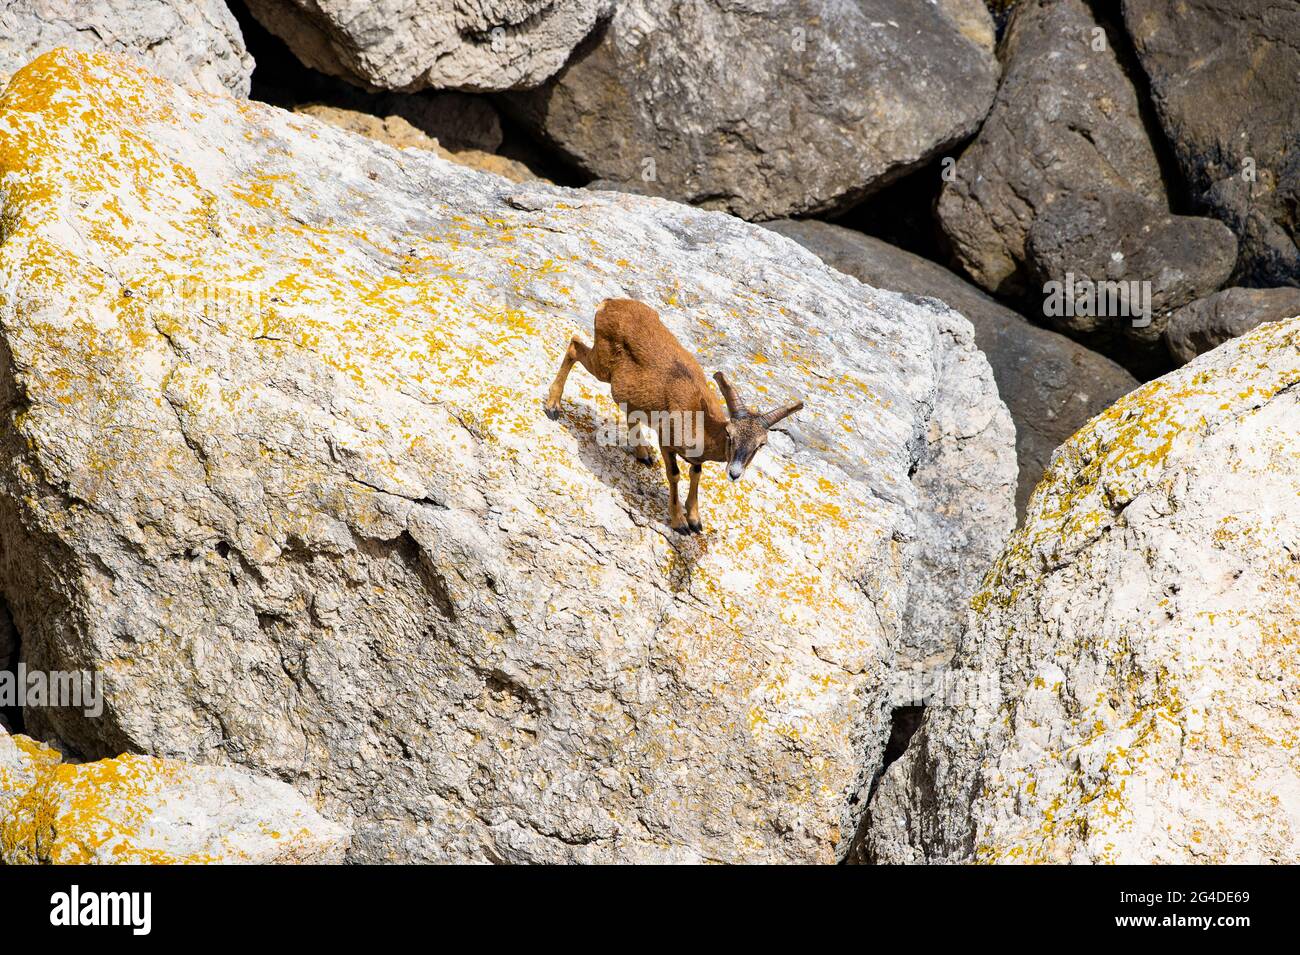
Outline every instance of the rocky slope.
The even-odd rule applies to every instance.
[[[223,0],[95,0],[0,0],[0,87],[5,78],[42,53],[60,47],[91,51],[106,51],[134,56],[159,75],[210,92],[228,91],[239,96],[248,96],[254,62],[247,52],[238,25]]]
[[[128,755],[81,765],[63,762],[58,752],[25,737],[0,733],[0,864],[215,864],[316,864],[341,862],[348,845],[348,827],[324,819],[289,786],[226,768],[189,766],[175,761]]]
[[[994,678],[1000,692],[931,708],[905,755],[888,769],[872,803],[866,855],[884,862],[1259,863],[1300,861],[1300,671],[1297,667],[1300,567],[1300,449],[1300,318],[1268,324],[1135,391],[1086,426],[1061,449],[1030,504],[1029,513],[972,603],[976,609],[956,661],[966,672]]]
[[[943,306],[871,289],[833,271],[789,241],[725,216],[640,197],[508,183],[416,150],[399,151],[267,106],[193,95],[110,56],[47,54],[15,76],[0,100],[0,275],[0,577],[29,667],[103,670],[108,703],[100,721],[59,709],[28,710],[27,727],[89,757],[135,752],[241,766],[291,783],[333,818],[357,817],[352,859],[560,861],[663,860],[831,861],[846,850],[885,740],[895,668],[949,654],[959,609],[1011,526],[1015,468],[1011,423],[967,322]],[[560,422],[541,415],[542,394],[572,333],[588,334],[595,303],[614,294],[646,299],[710,370],[722,367],[757,404],[802,396],[808,404],[738,485],[706,468],[702,495],[706,534],[683,539],[666,529],[664,480],[593,437],[614,412],[603,388],[577,369]]]

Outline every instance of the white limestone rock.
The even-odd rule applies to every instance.
[[[57,752],[29,738],[0,733],[0,864],[322,864],[342,862],[350,838],[348,826],[326,820],[287,784],[224,767],[194,766],[172,760],[130,755],[83,764],[65,763]]]
[[[1058,451],[1027,513],[974,603],[976,610],[955,662],[975,683],[989,676],[998,691],[931,707],[905,754],[888,769],[873,799],[865,855],[882,862],[1297,863],[1300,859],[1300,675],[1297,665],[1300,567],[1300,318],[1268,324],[1133,392],[1083,428]]]
[[[613,0],[428,0],[390,0],[384,3],[358,3],[353,0],[248,0],[249,11],[269,30],[279,36],[305,65],[369,88],[410,91],[432,88],[483,92],[536,86],[559,70],[573,50],[614,7]]]
[[[0,0],[0,88],[4,78],[41,54],[60,47],[86,51],[105,51],[132,56],[161,76],[209,92],[229,92],[240,97],[248,96],[254,63],[245,46],[237,21],[222,0]]]
[[[261,104],[199,98],[110,57],[52,54],[16,74],[0,103],[0,170],[4,177],[0,356],[0,584],[14,613],[29,668],[103,670],[106,704],[101,720],[57,708],[26,711],[27,728],[91,756],[133,752],[240,766],[291,782],[333,818],[357,818],[350,859],[456,861],[831,861],[845,854],[885,741],[897,666],[949,653],[960,609],[1011,528],[1016,471],[1012,426],[967,322],[942,305],[867,288],[783,238],[730,217],[644,197],[504,182],[418,150],[397,150]],[[664,477],[594,436],[615,415],[607,388],[575,369],[558,423],[542,415],[542,398],[572,334],[589,336],[596,303],[619,294],[650,302],[708,370],[727,369],[743,397],[766,407],[800,395],[807,403],[738,484],[706,465],[701,495],[706,533],[682,539],[667,528]]]

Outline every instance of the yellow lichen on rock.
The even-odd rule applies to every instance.
[[[730,218],[640,197],[504,183],[415,150],[395,150],[260,104],[194,96],[115,58],[52,52],[21,70],[0,100],[1,270],[22,280],[0,292],[0,327],[23,409],[1,468],[30,559],[9,561],[22,575],[57,541],[60,574],[18,581],[46,595],[45,616],[24,621],[25,641],[92,660],[109,675],[111,737],[145,751],[242,764],[319,790],[330,812],[368,818],[364,859],[833,859],[862,809],[857,797],[886,733],[883,700],[896,655],[949,619],[1007,527],[1013,466],[1010,425],[964,321],[840,277],[783,239]],[[596,303],[623,294],[656,303],[666,323],[709,368],[733,368],[741,393],[767,405],[806,395],[809,405],[736,485],[706,466],[701,502],[707,534],[685,541],[668,530],[662,472],[630,468],[628,451],[596,440],[616,412],[604,386],[575,370],[559,423],[542,415],[541,400],[572,334],[588,335]],[[94,749],[103,730],[58,713],[50,730]],[[939,608],[903,625],[924,590]]]
[[[348,844],[346,827],[325,821],[285,784],[255,778],[229,769],[191,766],[177,761],[132,755],[86,763],[65,763],[56,751],[27,737],[0,735],[0,862],[7,864],[172,864],[339,862]]]
[[[998,675],[998,699],[932,709],[917,745],[882,782],[871,841],[881,860],[1164,863],[1296,862],[1300,855],[1300,674],[1296,653],[1300,630],[1300,525],[1296,505],[1300,497],[1300,317],[1256,329],[1122,399],[1060,447],[1031,500],[1024,524],[1010,539],[978,594],[958,662],[972,672]]]

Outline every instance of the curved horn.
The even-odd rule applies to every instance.
[[[726,378],[723,372],[719,371],[713,376],[724,398],[729,414],[733,417],[739,417],[745,414],[746,410],[735,391]]]
[[[798,401],[784,407],[768,412],[761,416],[761,420],[764,427],[770,429],[785,418],[801,410],[804,406],[803,401]]]

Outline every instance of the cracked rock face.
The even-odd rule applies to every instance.
[[[1300,150],[1296,146],[1300,128],[1300,98],[1296,95],[1300,64],[1300,6],[1289,0],[1186,0],[1175,5],[1162,0],[1124,0],[1124,20],[1150,84],[1154,107],[1197,207],[1229,224],[1241,240],[1236,279],[1245,285],[1300,285]]]
[[[304,65],[370,88],[410,91],[432,88],[482,92],[534,87],[556,73],[574,48],[610,10],[614,0],[389,0],[383,3],[358,3],[353,0],[248,0],[249,11],[269,30],[283,39]]]
[[[27,710],[27,728],[93,758],[127,751],[241,766],[291,783],[333,818],[357,817],[351,859],[563,861],[682,860],[830,861],[845,852],[886,737],[894,670],[950,653],[957,613],[1010,529],[1015,472],[1012,426],[966,321],[944,307],[864,287],[783,238],[725,216],[644,197],[508,183],[413,149],[400,151],[261,104],[198,98],[112,57],[50,54],[15,75],[0,102],[4,292],[0,304],[0,577],[30,668],[102,670],[106,709],[98,721],[61,709]],[[572,334],[588,339],[597,302],[624,294],[651,303],[707,370],[726,369],[742,396],[767,407],[800,395],[807,404],[735,484],[706,464],[700,495],[705,534],[682,538],[667,529],[664,477],[595,435],[617,418],[606,387],[575,368],[559,422],[542,415],[542,398]]]
[[[129,755],[83,764],[64,763],[57,752],[26,737],[0,733],[0,864],[324,864],[341,862],[348,846],[348,827],[325,819],[288,785],[224,767],[194,766],[171,760]]]
[[[103,50],[132,56],[161,76],[212,93],[227,91],[237,96],[248,96],[254,62],[246,49],[237,22],[222,0],[43,0],[0,0],[0,81],[42,53],[61,47],[89,51]]]
[[[867,855],[883,862],[1255,863],[1300,861],[1300,685],[1296,643],[1300,625],[1300,513],[1294,505],[1300,490],[1300,318],[1263,326],[1123,398],[1063,446],[980,594],[956,665],[995,680],[999,692],[974,696],[973,704],[932,707],[905,754],[887,770],[872,803]]]
[[[955,178],[944,187],[938,206],[939,219],[962,265],[975,282],[990,291],[1021,295],[1033,278],[1026,274],[1026,238],[1036,218],[1051,201],[1076,191],[1107,189],[1127,192],[1168,207],[1160,168],[1142,121],[1136,91],[1122,69],[1111,44],[1084,0],[1028,0],[1016,7],[999,51],[1005,74],[986,122],[954,167]]]
[[[729,3],[621,0],[609,24],[547,86],[509,98],[522,119],[598,179],[637,184],[648,192],[758,220],[826,211],[847,205],[976,131],[997,89],[998,67],[988,43],[989,13],[975,0],[949,0],[942,6],[910,0],[806,0]]]

